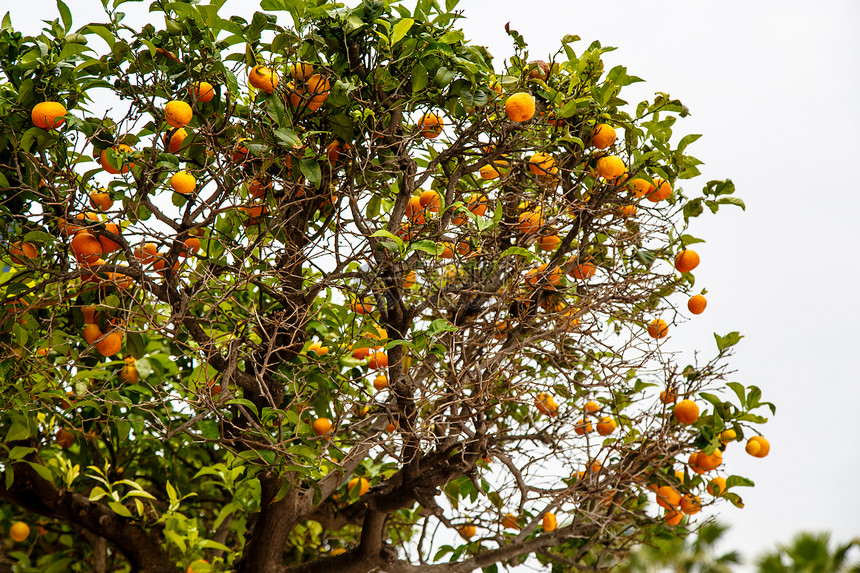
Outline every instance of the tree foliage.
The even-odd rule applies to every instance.
[[[646,332],[653,319],[665,320],[670,335],[683,329],[685,300],[694,290],[694,274],[673,272],[675,255],[700,240],[686,232],[689,219],[727,204],[743,206],[729,180],[708,182],[699,193],[681,186],[700,173],[687,148],[699,136],[672,137],[674,122],[688,110],[665,93],[630,107],[619,94],[638,79],[621,66],[604,70],[600,43],[577,49],[577,37],[568,35],[547,64],[530,62],[524,38],[509,29],[516,55],[501,65],[457,28],[456,1],[419,0],[414,8],[367,0],[353,9],[319,1],[265,0],[250,20],[218,14],[221,2],[154,1],[151,24],[138,29],[124,23],[121,0],[105,1],[105,20],[74,28],[70,10],[58,0],[59,17],[33,38],[14,31],[8,13],[0,31],[0,192],[5,269],[0,276],[0,376],[2,380],[0,522],[28,521],[35,530],[25,543],[3,546],[20,571],[177,571],[193,562],[199,571],[466,571],[535,559],[564,568],[614,563],[633,543],[683,535],[678,508],[658,513],[651,490],[670,485],[693,504],[717,501],[704,491],[711,476],[686,460],[718,459],[721,431],[733,428],[739,440],[764,420],[760,390],[727,381],[726,361],[740,334],[718,336],[714,358],[682,365]],[[34,126],[34,107],[45,101],[64,105],[63,125]],[[533,118],[512,122],[505,107],[521,92],[537,103]],[[690,425],[674,418],[672,399],[697,401],[702,414]],[[620,136],[600,150],[590,138],[597,125],[613,126]],[[731,475],[726,489],[752,483]],[[606,172],[610,155],[624,174]],[[547,511],[557,515],[558,528],[542,520]],[[740,505],[735,491],[717,492]]]

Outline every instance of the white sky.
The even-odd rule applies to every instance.
[[[860,472],[860,451],[854,438],[860,431],[860,419],[854,410],[860,401],[860,376],[853,368],[852,348],[860,346],[860,306],[854,301],[860,280],[857,246],[860,242],[860,183],[856,174],[860,152],[860,64],[860,4],[853,0],[796,1],[728,0],[709,2],[682,0],[563,0],[462,0],[466,37],[491,49],[498,70],[512,50],[503,28],[508,20],[530,43],[531,58],[549,59],[564,34],[577,34],[584,39],[575,47],[579,53],[593,40],[620,48],[606,56],[607,69],[618,63],[646,81],[621,92],[632,103],[661,90],[683,100],[693,114],[676,125],[676,132],[705,134],[687,151],[705,162],[702,177],[684,186],[700,188],[708,179],[732,178],[748,211],[727,207],[717,217],[705,215],[694,221],[692,233],[709,241],[696,247],[703,261],[695,273],[698,285],[709,289],[706,313],[672,331],[672,343],[681,350],[703,349],[707,357],[715,348],[712,334],[740,330],[744,336],[733,362],[737,381],[762,387],[764,398],[777,404],[777,415],[763,429],[773,448],[766,459],[750,458],[737,443],[724,456],[730,471],[753,479],[758,487],[740,491],[747,506],[741,511],[725,503],[719,507],[720,520],[732,524],[722,549],[739,549],[748,559],[803,530],[829,530],[842,543],[860,534],[860,490],[852,481]],[[57,17],[53,1],[38,0],[13,5],[13,26],[29,34],[38,31],[40,19]],[[77,25],[101,18],[99,0],[67,0]],[[229,0],[223,14],[248,13],[251,1]],[[140,5],[125,4],[127,13],[141,12]]]

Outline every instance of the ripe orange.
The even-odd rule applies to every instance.
[[[374,388],[379,391],[384,389],[388,387],[388,380],[386,374],[379,374],[374,378],[373,383]]]
[[[659,178],[655,178],[654,182],[656,187],[654,191],[647,195],[648,200],[655,203],[667,198],[672,194],[672,188],[668,183]]]
[[[489,198],[485,195],[473,194],[470,198],[468,205],[468,209],[474,214],[478,216],[483,216],[487,210],[489,202]]]
[[[193,112],[191,106],[186,102],[179,100],[172,100],[165,105],[164,110],[165,120],[170,126],[178,128],[184,128],[191,120],[193,116]]]
[[[419,199],[420,205],[427,210],[434,213],[438,213],[441,207],[440,196],[436,191],[430,190],[426,190],[421,193]]]
[[[648,334],[653,338],[658,339],[666,337],[668,334],[668,324],[661,319],[656,319],[649,323],[648,328]]]
[[[416,196],[412,196],[408,201],[406,208],[406,214],[412,224],[421,225],[425,224],[426,220],[423,208],[420,202],[420,197]]]
[[[302,80],[309,77],[313,74],[314,69],[312,64],[304,62],[297,62],[290,67],[290,74],[293,79],[298,80]]]
[[[459,535],[468,541],[470,539],[476,534],[476,526],[469,524],[464,524],[459,527],[458,530]]]
[[[688,300],[688,310],[693,314],[697,315],[703,313],[706,308],[707,304],[706,298],[702,295],[695,295]]]
[[[454,254],[453,245],[448,242],[442,242],[441,245],[443,249],[439,256],[443,258],[450,259],[454,259]]]
[[[180,251],[180,256],[187,256],[195,253],[199,250],[201,245],[200,240],[196,237],[188,237],[184,242],[185,248],[181,253]]]
[[[348,484],[348,489],[350,492],[354,491],[357,486],[358,488],[358,495],[359,497],[365,494],[369,489],[369,484],[368,480],[364,478],[359,478],[357,477],[350,480]]]
[[[14,243],[10,249],[10,254],[12,262],[17,265],[22,265],[25,263],[19,257],[25,257],[28,259],[36,259],[38,256],[38,250],[31,242],[19,242],[21,241]]]
[[[733,429],[729,428],[720,433],[720,439],[721,443],[725,444],[729,442],[735,441],[737,437],[737,432]]]
[[[137,383],[139,376],[134,357],[129,356],[124,359],[125,363],[119,374],[119,378],[124,382],[131,384]]]
[[[209,83],[204,81],[202,82],[197,82],[189,88],[192,100],[196,99],[197,102],[208,103],[213,99],[215,94],[214,87]]]
[[[416,283],[417,277],[415,270],[409,270],[403,277],[403,288],[410,289],[417,285],[417,281]]]
[[[102,248],[102,254],[108,254],[117,251],[120,247],[119,243],[105,236],[99,236],[98,240]],[[105,223],[105,230],[117,235],[121,235],[121,231],[118,225],[114,223]]]
[[[327,98],[330,91],[330,83],[326,78],[319,74],[312,74],[307,81],[307,85],[308,93],[312,96],[309,106],[310,109],[314,110],[318,109]]]
[[[626,172],[626,167],[623,161],[615,155],[609,155],[600,158],[597,162],[597,172],[600,177],[610,182],[615,180]]]
[[[574,278],[578,280],[585,280],[593,276],[596,272],[597,267],[592,263],[587,261],[587,262],[582,263],[573,268],[569,274]]]
[[[109,193],[98,191],[92,191],[89,195],[90,204],[95,208],[99,209],[102,211],[109,211],[113,204],[113,201]]]
[[[600,435],[605,436],[610,434],[614,432],[617,427],[617,423],[613,419],[609,417],[604,417],[601,421],[597,423],[597,430]]]
[[[55,129],[63,125],[65,121],[63,117],[68,113],[63,105],[57,102],[47,101],[38,104],[34,107],[31,113],[31,119],[33,124],[37,127],[44,129]]]
[[[367,347],[363,347],[361,348],[356,348],[352,350],[351,356],[355,359],[360,360],[364,360],[369,355],[373,348]]]
[[[526,274],[525,283],[532,287],[536,287],[545,277],[547,285],[552,286],[558,285],[562,277],[562,271],[557,267],[547,270],[548,263],[544,263],[537,268],[530,271]]]
[[[142,247],[135,249],[134,253],[135,257],[141,265],[148,265],[153,262],[158,254],[157,246],[153,243],[145,243]]]
[[[681,496],[673,486],[665,485],[658,488],[656,492],[657,499],[656,497],[657,504],[666,509],[672,510],[678,507],[681,501]]]
[[[524,92],[519,92],[508,97],[505,102],[505,109],[507,117],[512,121],[517,122],[524,122],[529,120],[535,115],[535,100],[531,94]]]
[[[633,205],[625,205],[620,207],[618,212],[621,217],[634,217],[638,210],[637,206]]]
[[[437,137],[441,134],[444,123],[443,119],[439,115],[431,113],[425,113],[420,117],[418,124],[420,130],[420,134],[427,139],[433,139]]]
[[[270,94],[274,92],[279,80],[277,73],[273,69],[260,65],[258,65],[253,67],[249,73],[248,82],[249,80],[250,85],[257,89]]]
[[[79,231],[72,240],[71,245],[71,250],[78,261],[87,266],[91,265],[101,257],[103,253],[101,245],[97,238],[87,231]]]
[[[540,237],[539,241],[539,245],[542,250],[548,251],[552,251],[559,247],[561,242],[561,238],[556,234],[547,235]]]
[[[587,401],[584,406],[584,411],[589,414],[595,414],[600,410],[600,406],[597,402],[593,401]]]
[[[98,325],[94,323],[85,323],[83,330],[83,336],[88,344],[93,344],[97,340],[102,337],[103,334]]]
[[[606,124],[598,124],[593,129],[590,136],[591,144],[598,149],[605,149],[613,144],[616,138],[616,132],[612,127]]]
[[[364,315],[373,312],[374,308],[372,304],[366,303],[356,303],[351,303],[351,308],[352,312],[360,315]]]
[[[558,167],[555,166],[555,161],[553,157],[547,154],[541,153],[535,153],[529,160],[529,171],[534,175],[540,178],[548,178],[553,176],[558,173]]]
[[[675,393],[671,390],[662,390],[659,399],[661,403],[666,404],[670,404],[674,402],[676,398]]]
[[[196,188],[196,179],[190,172],[183,170],[175,173],[170,180],[170,187],[176,192],[182,194],[190,194],[194,192]]]
[[[313,431],[315,435],[320,436],[326,435],[330,430],[332,426],[332,422],[327,418],[317,418],[312,424]]]
[[[591,422],[584,419],[578,419],[575,424],[575,433],[579,435],[584,435],[592,432],[593,428]]]
[[[753,457],[763,458],[768,455],[770,448],[769,442],[761,436],[752,436],[748,441],[745,447],[746,452]]]
[[[113,331],[108,333],[100,340],[96,344],[96,349],[101,355],[106,357],[114,355],[120,351],[123,343],[123,335],[117,331]]]
[[[526,210],[518,216],[518,231],[523,234],[531,234],[537,232],[540,228],[542,224],[542,218],[540,212]]]
[[[321,357],[325,355],[329,352],[329,348],[326,346],[322,346],[321,343],[315,341],[308,346],[307,352],[314,352],[317,356]]]
[[[644,179],[639,178],[635,178],[628,183],[628,187],[635,197],[640,198],[650,194],[656,188],[653,184]]]
[[[551,512],[546,512],[542,518],[542,527],[545,532],[550,532],[554,531],[557,527],[557,519],[555,514]]]
[[[667,510],[664,518],[664,522],[666,525],[673,526],[679,525],[683,517],[682,513],[673,509],[674,510]]]
[[[718,496],[723,494],[726,490],[726,478],[720,476],[716,476],[709,481],[707,486],[707,490],[710,495],[714,496]]]
[[[387,354],[383,351],[379,350],[373,350],[369,355],[367,359],[367,364],[370,369],[380,369],[388,367],[388,358]]]
[[[699,468],[705,471],[709,471],[718,468],[722,463],[722,450],[716,449],[713,454],[708,455],[703,451],[699,452],[696,459],[696,463]]]
[[[558,405],[555,401],[553,396],[545,392],[541,392],[536,397],[534,401],[534,405],[537,410],[544,415],[555,416],[557,415]]]
[[[680,510],[685,514],[690,515],[698,513],[702,508],[702,504],[700,498],[694,495],[685,495],[681,497],[680,506]]]
[[[204,559],[199,559],[190,563],[186,569],[186,573],[200,573],[204,571],[209,571],[212,570],[208,567],[204,569],[203,564],[208,565],[208,561]]]
[[[684,399],[676,404],[673,411],[676,419],[681,423],[687,425],[695,423],[698,420],[700,412],[698,405],[694,402],[688,399]]]
[[[124,174],[134,167],[134,163],[130,162],[126,163],[126,160],[120,154],[127,154],[132,152],[132,148],[125,144],[119,144],[114,147],[103,150],[100,156],[100,163],[103,169],[110,174]],[[120,166],[120,169],[115,168],[112,163]]]
[[[507,164],[502,162],[495,162],[492,164],[488,164],[481,167],[479,171],[480,175],[483,180],[491,180],[500,177],[500,170],[497,168]]]
[[[25,523],[20,521],[13,524],[10,529],[9,535],[12,540],[16,542],[22,542],[27,539],[30,533],[30,527]]]
[[[678,253],[675,260],[675,266],[678,271],[682,273],[686,273],[691,271],[697,267],[700,261],[699,255],[694,250],[685,249]]]
[[[164,140],[169,152],[175,154],[179,151],[184,141],[188,134],[186,130],[182,128],[179,128],[168,138],[169,133],[165,133]]]
[[[688,461],[688,465],[691,470],[695,473],[699,475],[703,474],[706,470],[699,466],[699,460],[698,462],[700,452],[694,452],[689,456]]]
[[[515,529],[521,529],[518,523],[515,515],[510,513],[506,513],[501,520],[501,524],[504,528]]]

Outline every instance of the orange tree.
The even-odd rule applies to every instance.
[[[15,528],[2,553],[22,571],[365,571],[489,571],[530,558],[567,567],[612,565],[633,544],[683,534],[692,514],[720,497],[741,504],[733,489],[751,482],[723,471],[723,450],[764,422],[760,390],[728,381],[725,360],[740,335],[718,336],[714,359],[680,365],[662,345],[683,327],[698,261],[686,223],[703,212],[739,202],[729,181],[709,181],[699,193],[681,187],[700,163],[686,152],[695,135],[672,142],[672,125],[687,109],[664,93],[630,108],[619,96],[623,87],[639,80],[620,66],[604,71],[599,42],[577,52],[569,35],[549,62],[529,61],[523,37],[508,29],[516,54],[502,66],[463,37],[451,1],[419,0],[414,10],[369,0],[352,9],[317,1],[263,0],[268,11],[244,18],[219,16],[219,5],[159,0],[149,6],[155,23],[136,29],[124,24],[120,0],[106,1],[103,21],[75,28],[66,5],[38,37],[22,37],[5,17],[0,34],[0,173],[2,232],[0,375],[2,382],[0,524]],[[747,452],[762,458],[770,446],[757,436]],[[707,301],[699,295],[689,310],[700,314]]]

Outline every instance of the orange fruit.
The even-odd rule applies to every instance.
[[[138,383],[139,375],[136,365],[136,360],[132,357],[127,357],[124,359],[125,363],[119,374],[119,378],[124,382],[131,384]]]
[[[433,139],[437,137],[441,134],[444,123],[443,119],[439,115],[431,113],[425,113],[420,117],[418,124],[420,130],[420,134],[424,137],[429,139]]]
[[[10,249],[10,253],[11,259],[14,264],[23,265],[23,260],[17,257],[25,257],[28,259],[36,259],[38,256],[38,250],[31,242],[19,242],[21,241],[14,243]]]
[[[606,124],[598,124],[593,129],[590,136],[591,144],[598,149],[605,149],[613,144],[616,138],[616,132],[612,127]]]
[[[406,208],[406,214],[412,224],[423,225],[426,221],[425,215],[418,196],[412,196],[408,201]]]
[[[558,248],[561,242],[561,238],[556,234],[551,235],[547,235],[540,237],[538,244],[541,249],[547,251],[552,251]]]
[[[536,79],[545,80],[549,77],[550,71],[550,67],[548,63],[543,60],[533,60],[528,62],[529,76],[530,79]]]
[[[403,288],[408,289],[413,288],[416,284],[417,276],[415,270],[409,270],[403,277]]]
[[[672,510],[678,507],[681,501],[681,496],[673,486],[665,485],[658,488],[656,492],[657,499],[656,497],[657,504],[666,509]]]
[[[481,167],[479,171],[480,175],[483,180],[491,180],[500,177],[500,172],[496,164],[488,164]],[[497,164],[501,164],[503,162],[493,162]]]
[[[525,211],[518,216],[518,231],[523,234],[531,234],[537,232],[540,228],[542,224],[542,218],[540,212],[530,211]]]
[[[442,242],[441,245],[443,249],[439,256],[443,258],[452,259],[454,258],[454,254],[453,245],[448,242]]]
[[[273,69],[260,65],[258,65],[253,67],[249,73],[248,80],[252,87],[270,94],[273,93],[277,84],[279,79],[277,74]]]
[[[648,333],[650,337],[657,339],[663,338],[668,335],[668,324],[661,319],[656,319],[649,323],[648,328]]]
[[[707,486],[707,490],[710,495],[715,496],[722,495],[726,490],[726,479],[720,476],[716,476],[709,481]]]
[[[170,187],[176,192],[182,194],[190,194],[194,192],[196,188],[196,179],[190,172],[183,170],[175,173],[170,180]]]
[[[720,439],[721,443],[725,444],[729,442],[735,441],[737,437],[737,432],[733,429],[729,428],[720,433]]]
[[[468,209],[474,214],[478,216],[482,216],[486,213],[489,203],[489,198],[483,194],[473,194],[470,198],[468,205]]]
[[[430,190],[426,190],[421,193],[419,197],[420,205],[425,209],[431,212],[435,213],[439,212],[441,205],[440,196],[436,191]]]
[[[705,473],[705,469],[699,466],[698,458],[700,452],[694,452],[689,456],[688,461],[688,465],[693,472],[699,475]]]
[[[673,509],[667,511],[664,518],[664,523],[667,525],[674,526],[679,525],[683,517],[682,513]]]
[[[680,506],[680,510],[685,514],[690,515],[698,513],[702,508],[702,504],[700,498],[694,495],[685,495],[681,497]]]
[[[365,494],[369,489],[369,484],[368,480],[364,478],[359,478],[357,477],[350,480],[348,484],[348,489],[350,492],[354,491],[357,486],[358,488],[358,495],[359,497]]]
[[[597,402],[593,401],[587,401],[584,406],[584,410],[586,413],[593,414],[600,410],[600,406]]]
[[[524,122],[529,120],[535,115],[535,100],[531,94],[524,92],[519,92],[508,97],[505,102],[505,109],[507,117],[512,121],[517,122]]]
[[[314,352],[317,356],[321,357],[325,355],[329,352],[329,348],[326,346],[322,346],[321,343],[315,341],[308,346],[307,352]]]
[[[547,263],[544,263],[537,268],[530,271],[526,274],[525,281],[529,286],[533,287],[537,286],[545,277],[547,285],[553,286],[558,285],[562,277],[562,271],[557,266],[547,271]]]
[[[186,102],[179,100],[172,100],[165,105],[164,110],[165,121],[172,127],[183,128],[190,122],[193,116],[193,112],[191,106]]]
[[[569,274],[574,278],[578,280],[585,280],[591,277],[596,273],[597,267],[592,263],[587,261],[576,266]]]
[[[609,417],[604,417],[601,421],[597,423],[596,427],[599,434],[603,436],[609,435],[614,432],[617,427],[617,423],[613,419]]]
[[[700,261],[699,255],[694,250],[685,249],[678,253],[675,260],[675,266],[678,271],[682,273],[686,273],[691,271],[697,267]]]
[[[113,201],[109,193],[98,191],[92,191],[89,195],[89,201],[93,208],[99,209],[102,211],[109,211],[113,204]]]
[[[204,81],[202,82],[198,82],[192,85],[189,89],[192,99],[204,103],[208,103],[214,98],[215,94],[214,87],[209,83]]]
[[[459,527],[458,530],[459,535],[468,541],[470,539],[476,534],[476,526],[469,524],[464,524]]]
[[[639,178],[635,178],[628,183],[628,187],[635,197],[640,198],[650,194],[655,188],[653,184],[644,179]]]
[[[179,128],[174,131],[172,135],[168,138],[169,133],[165,133],[164,137],[164,141],[167,146],[169,152],[175,154],[179,151],[184,141],[188,134],[186,130],[182,128]]]
[[[557,527],[557,519],[555,514],[551,512],[546,512],[542,518],[542,527],[545,532],[550,532],[554,531]]]
[[[372,304],[366,303],[352,303],[351,308],[352,312],[362,315],[368,314],[373,312],[374,308]]]
[[[655,203],[661,200],[668,198],[672,192],[671,186],[663,180],[659,178],[655,178],[654,182],[656,187],[654,191],[647,195],[648,200]]]
[[[614,181],[626,172],[626,167],[623,161],[615,155],[608,155],[598,159],[596,168],[599,176],[608,181]]]
[[[204,571],[209,571],[212,569],[208,567],[204,569],[203,565],[208,565],[208,561],[204,559],[199,559],[190,563],[187,568],[185,573],[200,573]]]
[[[769,442],[761,436],[752,436],[747,442],[745,449],[748,454],[754,457],[763,458],[767,456],[770,449]]]
[[[311,96],[311,103],[317,103],[320,105],[327,99],[330,89],[330,83],[326,78],[319,74],[312,74],[307,81],[307,88],[308,92]]]
[[[388,387],[389,383],[386,375],[384,374],[379,374],[374,378],[373,383],[374,388],[379,391],[384,389]]]
[[[504,528],[515,529],[519,530],[521,528],[517,522],[516,516],[508,512],[501,520],[501,524]]]
[[[659,398],[661,403],[666,404],[666,405],[671,404],[675,401],[676,397],[672,390],[662,390]]]
[[[584,419],[578,419],[575,424],[575,433],[579,435],[584,435],[592,432],[593,430],[592,424],[588,421]]]
[[[312,424],[313,431],[315,435],[320,436],[326,435],[330,430],[332,426],[332,422],[327,418],[317,418]]]
[[[71,245],[71,250],[77,260],[87,266],[91,265],[101,257],[103,253],[102,247],[98,239],[93,235],[87,231],[79,231],[72,240]]]
[[[356,348],[352,350],[351,356],[355,359],[359,360],[363,360],[368,357],[368,356],[373,349],[369,347],[363,347],[361,348]]]
[[[637,206],[633,205],[625,205],[620,207],[618,212],[621,217],[625,217],[627,218],[635,216],[638,210]]]
[[[81,308],[84,319],[84,324],[94,324],[96,321],[97,310],[95,306],[85,306]]]
[[[706,308],[707,304],[706,298],[702,295],[695,295],[688,300],[688,310],[693,314],[697,315],[703,313]]]
[[[102,248],[102,254],[108,254],[117,251],[120,247],[119,243],[105,236],[99,236],[98,240]],[[105,223],[105,230],[110,232],[116,235],[120,235],[121,233],[120,227],[114,223]]]
[[[314,69],[312,64],[304,62],[297,62],[290,67],[290,74],[293,79],[298,80],[302,80],[309,77],[313,74]]]
[[[187,256],[195,253],[199,250],[201,245],[200,240],[196,237],[188,237],[184,242],[185,247],[183,251],[179,252],[180,256]]]
[[[262,181],[258,179],[254,179],[249,183],[248,190],[248,195],[253,199],[259,199],[266,194],[267,190],[271,188],[271,185]]]
[[[700,411],[698,405],[694,402],[688,399],[684,399],[676,404],[673,411],[675,418],[681,423],[687,425],[695,423],[698,420]]]
[[[369,355],[367,359],[367,364],[370,369],[380,369],[388,367],[388,357],[386,353],[380,350],[373,350]]]
[[[33,124],[37,127],[44,129],[55,129],[63,125],[65,121],[63,117],[68,113],[63,105],[57,102],[47,101],[38,104],[34,107],[31,113],[31,119]]]
[[[112,331],[103,336],[96,344],[96,349],[101,355],[106,357],[114,355],[120,351],[123,343],[123,335],[117,331]]]
[[[93,344],[97,340],[102,337],[103,334],[98,325],[94,323],[85,323],[83,330],[83,336],[88,344]]]
[[[553,416],[557,416],[558,406],[553,396],[545,392],[541,392],[536,397],[534,401],[534,405],[537,410],[544,415]]]
[[[541,153],[535,153],[529,160],[529,170],[531,173],[539,178],[546,178],[551,177],[558,173],[558,167],[555,166],[555,161],[553,157],[547,154]]]
[[[722,464],[722,450],[716,449],[713,454],[708,455],[703,451],[698,452],[696,459],[696,464],[700,470],[709,471],[715,469]]]
[[[127,154],[132,152],[132,148],[125,144],[119,144],[114,147],[103,150],[100,156],[100,163],[103,169],[110,174],[124,174],[134,167],[134,163],[129,162],[120,156],[123,154]],[[112,163],[119,165],[119,169],[115,168]]]
[[[153,243],[145,243],[142,247],[135,249],[134,253],[135,257],[141,265],[147,265],[153,262],[158,254],[157,246]]]
[[[9,535],[12,540],[16,542],[22,542],[27,539],[30,533],[30,527],[25,523],[20,521],[13,524],[10,529]]]

